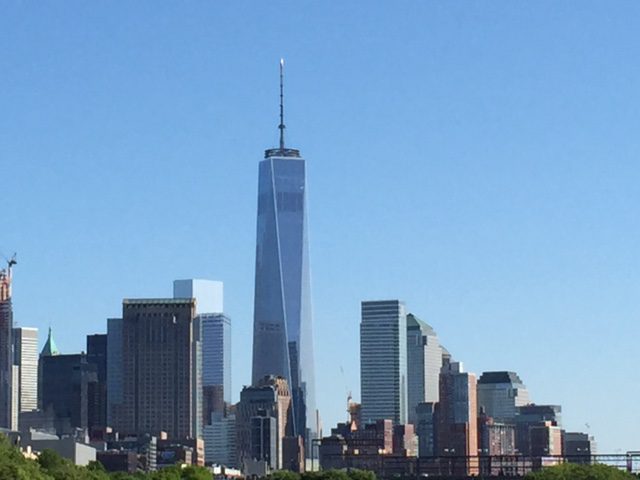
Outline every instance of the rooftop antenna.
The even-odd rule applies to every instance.
[[[282,57],[280,60],[280,125],[279,123],[280,136],[279,147],[282,152],[284,148],[284,132],[285,128],[284,119],[284,108],[283,85],[283,78],[284,60]]]

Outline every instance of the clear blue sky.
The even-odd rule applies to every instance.
[[[280,56],[287,61],[287,130],[290,146],[301,149],[309,164],[311,250],[319,403],[326,430],[343,418],[348,389],[359,399],[359,302],[364,299],[402,298],[412,312],[432,324],[447,348],[473,372],[496,369],[517,370],[537,403],[562,403],[566,428],[581,431],[588,422],[602,452],[640,448],[638,437],[640,281],[640,135],[640,2],[586,1],[221,2],[217,1],[61,2],[4,0],[0,5],[0,251],[19,254],[15,277],[15,319],[18,325],[54,328],[61,351],[83,350],[85,334],[106,331],[106,317],[120,315],[122,297],[169,296],[174,278],[201,277],[225,281],[227,313],[233,318],[233,377],[235,398],[250,376],[257,167],[264,149],[277,143],[277,69]]]

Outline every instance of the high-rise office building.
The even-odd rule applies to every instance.
[[[88,425],[89,429],[107,427],[107,346],[108,334],[94,334],[92,335],[87,335],[86,344],[87,362],[95,366],[97,375],[97,382],[91,386],[89,393],[88,420]]]
[[[476,388],[477,381],[474,374],[465,372],[461,363],[457,362],[452,362],[443,367],[440,376],[440,400],[436,407],[437,433],[436,447],[438,456],[472,457],[478,455],[477,420],[478,416]],[[458,463],[453,473],[457,475],[471,475],[477,472],[477,462],[464,461]]]
[[[14,385],[14,364],[12,335],[13,331],[12,292],[12,268],[15,262],[12,258],[8,263],[8,268],[4,269],[0,269],[0,428],[7,428],[11,429],[17,427],[14,423],[15,409],[12,409],[12,404]]]
[[[204,425],[210,424],[212,412],[222,413],[225,403],[231,403],[232,394],[231,375],[231,319],[223,313],[223,282],[199,279],[174,280],[174,298],[194,298],[196,302],[196,312],[202,331],[202,375],[203,397],[203,419]]]
[[[519,453],[525,455],[531,454],[532,448],[532,429],[535,427],[543,427],[548,434],[551,430],[545,428],[548,426],[558,427],[561,431],[561,412],[562,410],[560,405],[546,405],[528,404],[517,408],[517,414],[514,420],[516,428],[516,447]],[[542,433],[543,438],[546,434]],[[555,435],[555,429],[552,434]]]
[[[183,279],[173,281],[173,297],[177,299],[182,298],[187,299],[196,298],[196,315],[203,314],[220,313],[224,312],[224,289],[223,282],[204,279]]]
[[[483,407],[486,415],[493,418],[497,423],[501,422],[512,423],[518,412],[518,407],[529,404],[529,395],[525,386],[519,377],[515,372],[501,371],[495,371],[493,372],[485,372],[480,376],[477,386],[477,392],[478,408]]]
[[[238,468],[237,458],[236,435],[236,417],[235,413],[226,413],[222,414],[213,415],[208,424],[205,424],[203,428],[203,435],[205,447],[205,460],[207,464],[212,464],[221,465],[232,468]]]
[[[13,328],[14,360],[19,369],[19,377],[17,387],[18,408],[20,412],[32,411],[38,409],[38,328],[21,327]]]
[[[247,463],[251,458],[251,418],[259,414],[263,416],[269,416],[275,419],[277,441],[276,442],[276,468],[283,468],[283,441],[284,437],[292,436],[293,425],[291,407],[291,394],[286,380],[282,377],[266,376],[251,387],[244,387],[240,395],[240,401],[236,409],[237,457],[239,465],[245,470]]]
[[[66,355],[44,355],[40,357],[40,387],[42,411],[52,415],[55,430],[58,435],[71,434],[78,428],[86,430],[89,426],[88,421],[89,395],[97,380],[96,366],[88,363],[86,354],[70,354]]]
[[[123,375],[122,352],[123,345],[122,336],[123,320],[120,318],[109,318],[107,321],[107,373],[106,371],[107,391],[106,422],[107,426],[113,426],[113,422],[116,417],[123,406]]]
[[[280,147],[267,150],[259,166],[256,261],[255,268],[255,284],[252,379],[254,385],[266,375],[277,375],[286,379],[293,395],[293,434],[305,436],[307,451],[311,446],[310,437],[315,437],[318,423],[315,403],[314,366],[307,216],[306,163],[298,150],[284,147],[284,123],[282,113],[282,85],[281,81]]]
[[[361,393],[362,401],[361,414],[363,423],[370,423],[383,419],[390,419],[395,424],[405,424],[407,419],[407,319],[404,303],[398,300],[386,301],[363,301],[361,307],[360,343],[361,377]]]
[[[408,422],[413,424],[417,422],[416,408],[421,403],[427,402],[436,403],[439,398],[439,376],[442,365],[442,349],[435,331],[432,327],[412,314],[407,314],[407,373],[408,395]]]
[[[124,299],[121,332],[121,350],[122,380],[121,403],[110,404],[111,422],[115,430],[123,434],[156,434],[164,430],[171,439],[200,438],[202,421],[201,404],[201,360],[200,329],[195,318],[195,301],[191,299]],[[108,350],[111,342],[112,323],[109,323]],[[116,402],[118,397],[110,397],[111,402]],[[113,325],[115,334],[117,326]]]
[[[221,412],[226,404],[231,403],[232,394],[231,379],[231,320],[222,313],[205,313],[198,315],[202,330],[202,341],[203,363],[202,375],[203,395],[203,410],[205,417],[205,423],[209,424],[211,414],[215,412]]]

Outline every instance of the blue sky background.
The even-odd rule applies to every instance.
[[[84,334],[106,331],[106,317],[119,316],[122,297],[169,296],[174,278],[201,277],[225,281],[227,313],[233,318],[233,396],[250,380],[253,279],[258,161],[277,141],[277,73],[279,57],[286,59],[288,145],[301,149],[309,164],[311,251],[319,402],[326,430],[344,417],[348,390],[359,398],[359,302],[364,299],[402,298],[410,310],[434,326],[446,347],[474,373],[498,368],[518,371],[537,403],[562,403],[565,428],[594,433],[602,453],[639,448],[639,400],[640,198],[640,89],[640,3],[581,1],[207,2],[35,2],[8,0],[0,3],[0,251],[19,254],[15,275],[15,321],[21,326],[53,327],[60,350],[71,353],[84,348]]]

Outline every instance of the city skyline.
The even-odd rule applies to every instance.
[[[361,299],[400,298],[436,330],[443,343],[473,372],[507,370],[519,373],[538,403],[562,403],[567,427],[578,430],[588,423],[605,451],[635,448],[633,432],[639,428],[632,401],[640,392],[635,384],[613,412],[599,413],[593,406],[635,373],[638,306],[633,301],[639,282],[636,143],[637,69],[633,22],[639,7],[628,2],[607,10],[593,3],[559,6],[544,2],[530,9],[499,2],[492,8],[421,5],[412,9],[328,7],[329,12],[288,7],[280,18],[264,6],[242,15],[230,7],[190,7],[199,18],[164,5],[149,19],[141,6],[59,12],[49,6],[3,5],[0,36],[11,48],[0,53],[9,68],[1,82],[3,109],[0,160],[9,205],[3,223],[0,249],[6,254],[18,249],[13,302],[15,326],[34,326],[45,332],[50,323],[62,352],[82,351],[85,334],[104,332],[106,317],[116,317],[122,297],[170,297],[168,282],[175,278],[207,277],[226,282],[228,314],[234,319],[234,397],[250,379],[250,355],[239,340],[250,336],[255,238],[255,157],[270,138],[276,91],[272,83],[275,62],[283,55],[290,65],[290,135],[310,159],[313,284],[319,385],[334,381],[335,393],[319,392],[318,403],[326,426],[341,418],[349,389],[358,398],[357,334]],[[605,359],[615,356],[633,360],[613,372]],[[114,27],[123,24],[147,17],[141,31]],[[172,235],[164,235],[161,224],[177,218]],[[39,18],[59,17],[60,25],[49,25]],[[264,21],[280,28],[264,33]],[[499,342],[498,350],[477,340]],[[544,376],[556,367],[552,382]]]

